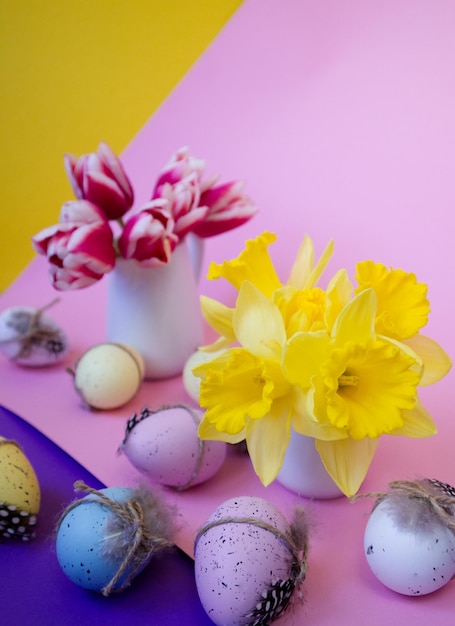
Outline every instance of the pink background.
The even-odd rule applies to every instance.
[[[356,262],[367,258],[416,273],[419,280],[428,283],[432,312],[426,333],[441,342],[450,355],[454,355],[453,227],[455,148],[455,3],[451,1],[351,1],[247,0],[208,50],[124,152],[122,158],[135,186],[138,206],[147,199],[158,171],[176,148],[185,145],[207,161],[207,173],[220,172],[222,179],[245,178],[248,191],[261,211],[246,227],[207,242],[204,264],[233,257],[242,249],[244,240],[267,229],[278,233],[278,241],[269,249],[284,281],[303,234],[312,236],[319,252],[331,237],[337,246],[328,274],[345,265],[352,275]],[[406,618],[411,624],[448,624],[453,613],[453,582],[439,592],[423,598],[404,598],[382,587],[371,574],[363,556],[362,540],[371,503],[340,500],[307,504],[314,522],[305,605],[283,623],[334,624],[382,624]],[[0,402],[36,426],[107,484],[135,483],[137,475],[116,450],[122,439],[126,419],[146,404],[152,407],[188,400],[180,379],[144,384],[138,396],[126,407],[107,413],[89,413],[80,407],[69,376],[62,367],[32,372],[0,361]],[[455,484],[453,453],[455,439],[453,371],[442,382],[423,391],[422,398],[437,423],[440,434],[428,440],[382,439],[363,491],[383,490],[390,480],[426,475]],[[298,498],[277,484],[262,488],[246,460],[231,455],[220,474],[208,483],[180,495],[167,491],[167,497],[176,502],[183,518],[179,544],[190,553],[195,530],[222,500],[241,493],[258,494],[276,503],[288,514]],[[51,314],[67,331],[74,349],[69,362],[91,345],[104,339],[105,286],[105,281],[79,293],[64,293]],[[38,258],[0,298],[1,308],[21,304],[40,306],[56,297],[47,280],[45,262]],[[232,295],[224,283],[200,280],[200,292],[228,302]]]

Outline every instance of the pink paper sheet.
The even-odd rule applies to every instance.
[[[356,262],[367,258],[416,273],[419,280],[428,283],[432,312],[426,333],[442,343],[451,356],[455,354],[453,270],[455,127],[455,39],[453,35],[455,3],[443,0],[366,2],[360,1],[248,0],[200,60],[127,148],[122,157],[135,187],[138,206],[147,199],[158,171],[174,150],[184,144],[207,161],[207,172],[219,172],[224,180],[243,177],[261,212],[246,226],[206,243],[204,265],[238,255],[245,239],[268,229],[279,235],[270,251],[284,281],[304,233],[311,235],[319,252],[331,237],[337,246],[328,274],[345,265],[352,276]],[[387,590],[371,575],[363,555],[363,532],[371,503],[336,501],[308,503],[314,522],[308,579],[305,586],[307,603],[283,622],[298,625],[304,619],[313,625],[398,623],[401,618],[417,625],[447,625],[453,612],[453,582],[431,596],[407,599]],[[127,418],[146,404],[156,409],[163,403],[188,401],[180,379],[144,384],[138,396],[126,407],[107,413],[89,413],[82,408],[63,367],[31,371],[0,360],[0,402],[32,423],[107,484],[134,484],[138,476],[123,456],[116,456]],[[455,436],[453,371],[446,379],[421,393],[425,404],[440,427],[438,436],[424,440],[383,439],[362,491],[383,490],[390,480],[428,475],[455,484],[453,456]],[[277,484],[262,488],[246,460],[231,454],[221,473],[208,483],[180,495],[166,490],[166,496],[177,503],[183,521],[178,543],[191,554],[194,532],[221,501],[242,493],[261,495],[290,513],[298,498]],[[105,286],[104,281],[84,291],[63,294],[51,314],[68,332],[73,348],[68,364],[91,345],[104,339]],[[1,309],[18,304],[41,306],[57,296],[47,282],[45,262],[37,258],[0,298]],[[224,283],[201,280],[200,292],[228,302],[233,295]]]

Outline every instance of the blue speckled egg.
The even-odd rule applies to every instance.
[[[63,571],[71,581],[86,589],[97,591],[102,591],[114,577],[123,560],[122,554],[115,554],[111,543],[117,538],[109,536],[109,525],[115,522],[116,514],[107,506],[100,501],[95,494],[89,494],[80,500],[76,506],[67,512],[61,520],[57,531],[56,544],[57,559]],[[121,503],[135,496],[135,490],[121,487],[110,487],[99,491],[112,500]],[[131,574],[131,568],[127,568],[112,590],[119,590]]]
[[[195,576],[198,593],[205,611],[217,626],[251,626],[270,623],[283,613],[296,589],[293,559],[288,544],[279,534],[289,534],[289,523],[277,507],[259,497],[243,496],[228,500],[216,509],[199,532],[195,545]],[[265,523],[266,527],[260,527],[260,523]]]

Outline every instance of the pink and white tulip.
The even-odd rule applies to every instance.
[[[167,209],[169,203],[166,199],[158,198],[147,203],[140,212],[130,217],[126,222],[118,241],[118,246],[121,257],[125,259],[135,259],[141,266],[151,267],[168,263],[170,259],[172,252],[180,240],[174,232],[174,220],[171,214]]]
[[[99,206],[103,211],[107,219],[119,219],[131,208],[134,198],[132,186],[118,158],[105,142],[100,142],[97,152],[84,155],[78,158],[70,154],[65,155],[64,160],[65,168],[74,192],[77,198],[87,200]]]
[[[32,244],[36,252],[45,256],[50,264],[49,273],[52,284],[57,290],[72,290],[86,287],[96,282],[113,269],[115,264],[115,251],[113,245],[113,234],[106,219],[102,215],[100,209],[86,201],[81,200],[67,203],[62,208],[63,221],[56,225],[46,228],[32,238]]]
[[[188,232],[192,231],[195,225],[206,217],[209,208],[200,205],[200,200],[201,192],[196,172],[192,172],[188,176],[177,181],[175,184],[165,183],[159,188],[159,197],[165,199],[168,203],[167,207],[174,220],[174,232],[180,240],[184,238]]]
[[[257,212],[257,208],[247,196],[243,192],[245,184],[241,181],[234,181],[211,187],[202,192],[200,199],[200,204],[207,207],[207,214],[205,218],[194,225],[192,232],[200,237],[204,238],[214,236],[233,229],[245,223]]]
[[[191,155],[187,147],[176,151],[159,175],[154,187],[151,200],[137,213],[124,217],[133,204],[134,196],[131,184],[118,158],[105,143],[101,142],[96,152],[76,157],[67,153],[64,159],[65,167],[74,192],[78,200],[65,203],[61,209],[59,223],[43,230],[32,238],[32,245],[37,252],[47,257],[50,267],[51,282],[56,289],[63,290],[83,288],[99,280],[114,268],[117,256],[134,261],[145,267],[159,266],[169,262],[174,248],[190,233],[205,238],[230,230],[248,221],[258,210],[243,192],[244,185],[241,181],[216,185],[217,176],[203,180],[205,161]]]
[[[187,147],[182,147],[174,153],[168,163],[161,172],[156,182],[153,194],[153,197],[160,197],[160,187],[166,183],[172,185],[194,173],[198,181],[201,181],[205,166],[205,161],[191,155]]]

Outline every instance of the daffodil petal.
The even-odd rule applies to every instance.
[[[268,245],[276,241],[276,237],[275,233],[265,232],[255,239],[246,241],[245,248],[237,258],[230,261],[225,261],[220,265],[213,262],[209,265],[207,278],[211,280],[215,279],[224,278],[233,285],[236,289],[240,289],[242,283],[246,280],[251,282],[267,296],[270,297],[275,289],[282,286],[268,252]]]
[[[245,281],[240,288],[233,317],[233,326],[235,335],[241,345],[257,355],[266,358],[271,358],[271,346],[281,346],[287,340],[283,320],[277,306],[250,282]]]
[[[313,412],[314,398],[314,389],[310,389],[307,393],[297,389],[294,390],[293,413],[293,428],[299,433],[308,437],[329,441],[348,437],[347,432],[336,428],[329,422],[321,423],[315,417]]]
[[[246,438],[248,450],[255,472],[265,486],[269,485],[277,476],[281,468],[286,450],[289,444],[291,417],[288,404],[284,401],[278,401],[273,404],[273,409],[265,416],[258,420],[249,420],[246,429]]]
[[[390,434],[396,436],[404,436],[412,438],[423,438],[435,435],[437,431],[436,425],[428,412],[422,404],[418,397],[415,406],[413,410],[404,410],[402,414],[404,423],[402,427],[391,432]]]
[[[336,339],[337,344],[344,344],[348,342],[364,343],[374,336],[374,324],[376,313],[376,307],[377,301],[375,292],[371,289],[366,289],[353,298],[343,309],[336,319],[333,329],[333,335]]]
[[[296,384],[303,389],[310,387],[312,377],[319,369],[321,363],[327,358],[327,353],[330,339],[327,331],[318,331],[316,332],[303,332],[297,333],[289,339],[284,349],[283,356],[283,372],[288,381],[292,384]]]
[[[205,440],[211,440],[224,441],[231,444],[236,444],[245,439],[245,429],[234,435],[230,435],[226,433],[217,430],[214,424],[203,418],[200,423],[198,429],[198,435],[200,439]]]
[[[334,243],[332,239],[326,247],[318,261],[314,267],[308,280],[305,288],[312,288],[316,285],[323,273],[325,269],[329,262],[334,250]]]
[[[420,383],[421,386],[430,385],[442,379],[448,372],[451,368],[452,362],[450,358],[440,345],[436,341],[424,335],[418,334],[401,342],[407,345],[420,357],[423,362],[423,374]]]
[[[205,296],[201,296],[200,299],[201,310],[204,317],[210,326],[220,335],[226,338],[232,344],[235,340],[232,323],[233,315],[233,309],[232,309],[213,299]]]
[[[310,236],[305,235],[302,243],[299,248],[288,279],[286,284],[300,289],[304,288],[312,271],[314,262],[314,246]]]
[[[299,433],[308,437],[329,441],[348,437],[348,433],[333,426],[328,420],[324,422],[318,421],[314,414],[314,398],[315,390],[312,386],[308,391],[304,391],[295,386],[293,390],[293,428]]]
[[[367,288],[373,288],[378,298],[376,325],[377,332],[400,340],[411,337],[427,324],[430,306],[427,296],[427,284],[417,282],[415,274],[406,272],[400,269],[388,268],[382,264],[369,260],[358,263],[356,267],[356,275],[358,286],[356,293]]]
[[[423,361],[419,355],[412,348],[410,344],[406,340],[400,341],[396,339],[382,335],[378,335],[378,339],[385,342],[395,346],[399,348],[399,350],[403,352],[409,356],[414,360],[414,363],[409,369],[419,374],[420,377],[422,377],[424,365]],[[421,378],[418,384],[421,385]]]
[[[291,269],[287,284],[295,287],[301,289],[313,288],[317,283],[328,263],[333,253],[334,244],[331,240],[314,267],[314,246],[311,238],[305,235],[303,242],[300,246],[295,260]]]
[[[214,353],[221,352],[229,347],[233,342],[225,337],[220,337],[212,343],[199,347],[198,350],[202,352],[210,353]]]
[[[359,489],[367,473],[374,456],[377,446],[379,440],[367,438],[360,440],[354,440],[347,438],[336,441],[326,441],[316,440],[316,448],[327,471],[337,485],[344,494],[349,497],[355,495]]]
[[[353,287],[346,270],[341,268],[330,281],[327,287],[326,294],[326,298],[327,302],[326,307],[326,324],[329,331],[331,330],[336,319],[340,312],[349,301],[352,295]]]

